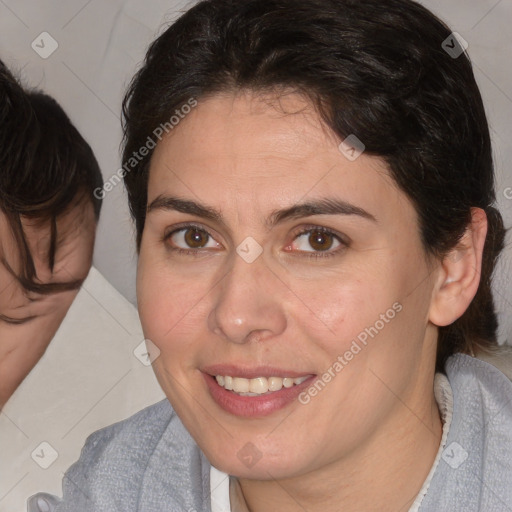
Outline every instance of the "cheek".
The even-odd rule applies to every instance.
[[[137,275],[137,293],[139,314],[145,337],[150,339],[163,353],[171,348],[178,349],[179,340],[189,341],[194,332],[206,325],[205,306],[208,299],[208,290],[207,283],[198,278],[192,279],[183,276],[174,271],[165,263],[150,261],[141,253],[139,260]]]
[[[417,286],[418,272],[410,273],[395,258],[381,259],[370,264],[359,264],[350,266],[350,271],[337,273],[314,282],[302,283],[299,287],[296,282],[294,291],[310,311],[315,314],[304,315],[305,307],[295,309],[296,322],[301,330],[318,346],[327,357],[327,366],[332,365],[341,355],[343,368],[350,362],[351,369],[355,370],[375,363],[379,366],[385,363],[395,369],[398,360],[411,356],[411,350],[421,347],[411,342],[421,336],[424,325],[413,319],[423,318],[426,306],[425,301],[418,300],[418,295],[425,296],[425,290],[417,289],[418,294],[410,294],[412,285]]]
[[[323,344],[330,343],[337,351],[341,349],[367,327],[371,326],[380,319],[380,315],[386,313],[398,298],[398,293],[393,280],[389,280],[390,272],[376,266],[368,267],[358,265],[350,266],[350,270],[337,272],[322,276],[318,279],[294,283],[293,290],[297,298],[295,312],[296,321],[306,330],[313,339],[321,339]],[[389,315],[393,315],[395,311],[391,311]]]

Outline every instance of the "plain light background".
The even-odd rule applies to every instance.
[[[0,56],[22,79],[26,85],[41,88],[58,100],[96,153],[106,182],[122,164],[119,151],[121,138],[120,119],[121,100],[126,86],[143,59],[148,44],[194,0],[175,0],[70,0],[64,1],[0,0]],[[512,49],[512,0],[425,0],[421,2],[442,18],[469,43],[469,50],[490,118],[496,163],[498,204],[504,216],[507,227],[512,225],[512,75],[510,64]],[[120,183],[105,198],[97,237],[94,265],[131,303],[136,304],[135,287],[136,258],[133,229],[128,210],[125,191]],[[512,251],[509,247],[503,256],[495,285],[496,299],[501,321],[500,340],[504,341],[511,337],[512,323],[510,312],[512,308]],[[42,32],[47,32],[58,44],[57,50],[46,59],[41,58],[31,46],[32,41],[40,41]]]

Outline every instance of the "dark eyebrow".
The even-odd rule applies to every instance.
[[[277,224],[289,219],[294,219],[316,215],[355,215],[374,222],[377,222],[376,218],[371,214],[365,210],[340,199],[331,198],[327,198],[298,204],[288,208],[272,212],[266,223],[270,228]],[[169,210],[173,210],[194,215],[224,224],[221,213],[216,209],[188,200],[165,196],[158,196],[147,208],[147,213],[158,209]]]
[[[224,224],[221,213],[215,209],[190,200],[186,200],[173,197],[164,196],[160,195],[154,200],[150,204],[147,208],[147,213],[158,209],[165,210],[175,210],[183,213],[190,214]]]
[[[268,222],[270,227],[289,219],[294,219],[317,215],[355,215],[374,222],[377,222],[376,218],[371,214],[365,210],[359,207],[342,200],[334,198],[327,198],[325,199],[314,200],[307,202],[298,204],[286,209],[275,211],[270,215]]]

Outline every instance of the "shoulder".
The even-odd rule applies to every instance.
[[[512,381],[512,346],[500,346],[488,351],[481,351],[477,352],[476,357],[481,360],[492,365],[502,372],[506,376]]]
[[[90,435],[87,439],[78,462],[81,467],[105,467],[110,466],[118,472],[128,468],[135,473],[140,467],[140,462],[149,457],[153,448],[161,438],[169,423],[174,413],[168,401],[163,400],[158,403],[144,409],[127,419],[99,430]]]
[[[507,411],[512,409],[512,403],[510,399],[512,395],[512,347],[497,347],[491,351],[479,352],[473,357],[463,354],[455,354],[446,361],[445,371],[453,391],[454,399],[462,397],[470,397],[474,399],[478,396],[482,406],[487,406],[503,404]]]
[[[28,512],[48,511],[65,512],[72,511],[136,510],[139,492],[149,460],[165,434],[172,436],[172,432],[168,432],[170,424],[176,415],[166,399],[144,409],[127,419],[104,428],[95,432],[88,437],[82,450],[79,460],[68,469],[63,479],[63,500],[40,492],[28,501]]]
[[[128,442],[134,451],[145,451],[146,447],[140,446],[140,444],[131,444],[136,440],[158,441],[174,414],[173,410],[167,399],[163,400],[140,411],[127,419],[101,429],[95,432],[88,437],[84,448],[82,452],[82,458],[85,451],[90,450],[103,450],[107,449],[112,451]]]
[[[438,455],[438,462],[427,492],[419,510],[427,512],[445,510],[470,512],[484,510],[503,510],[504,504],[512,505],[512,402],[512,380],[505,374],[509,372],[512,350],[505,348],[483,357],[473,357],[463,354],[455,354],[446,360],[445,371],[449,385],[447,393],[450,397],[451,411],[445,424],[446,438]],[[491,486],[481,484],[490,481]]]
[[[502,463],[502,469],[506,468],[507,476],[510,482],[512,478],[512,383],[510,376],[511,351],[507,348],[488,355],[485,359],[462,354],[457,354],[447,359],[446,372],[453,396],[453,421],[450,430],[464,440],[475,456],[478,452],[482,460],[486,460],[489,467]],[[512,502],[512,487],[509,498]]]

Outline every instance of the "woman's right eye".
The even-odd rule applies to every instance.
[[[165,239],[170,242],[173,248],[179,249],[187,251],[194,250],[215,248],[213,249],[220,248],[220,244],[213,239],[206,231],[200,228],[192,226],[187,226],[173,231],[166,236]]]

